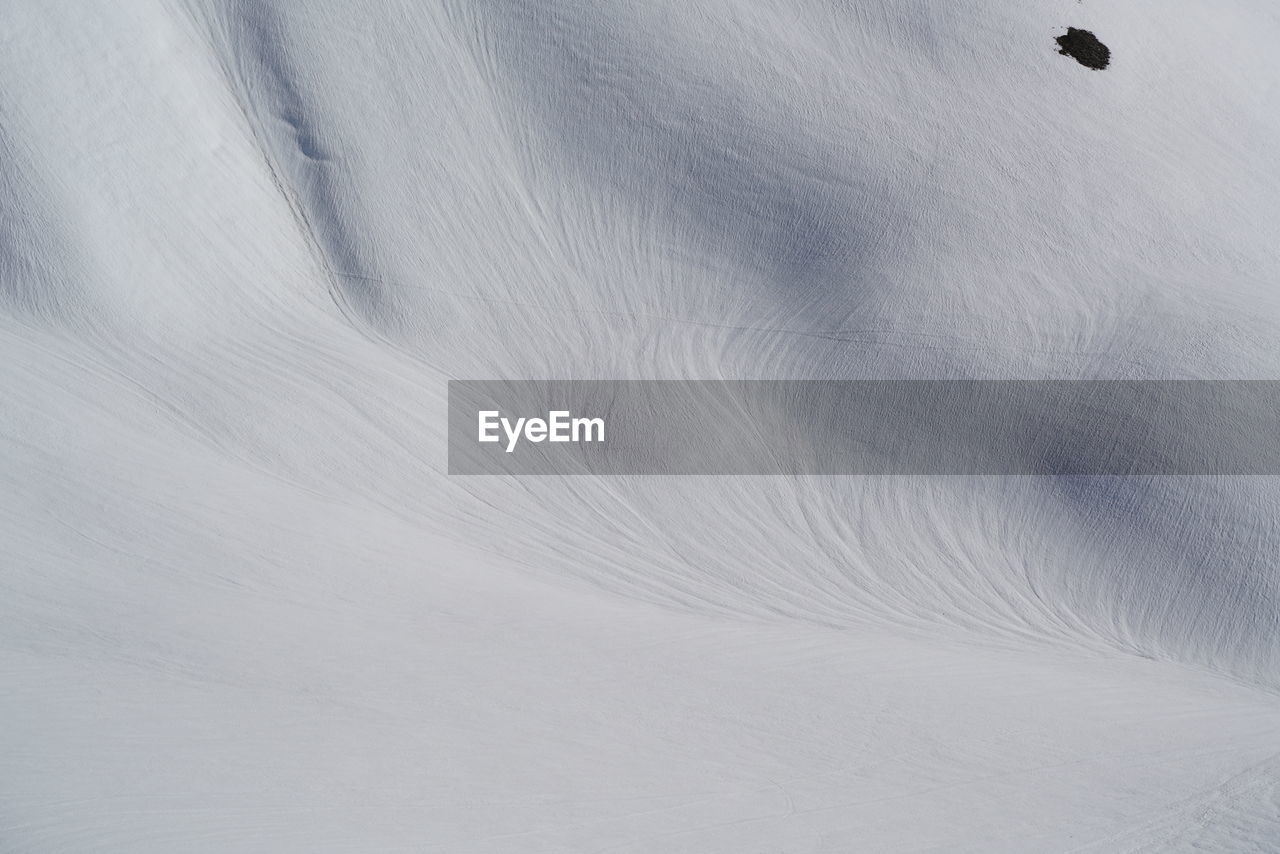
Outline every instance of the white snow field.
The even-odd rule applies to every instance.
[[[1280,378],[1280,6],[1271,0],[222,0],[9,0],[0,20],[0,852],[726,852],[1280,852],[1280,485],[1274,477],[451,477],[446,474],[445,397],[449,378]],[[1067,25],[1090,29],[1113,50],[1111,67],[1093,72],[1055,50]]]

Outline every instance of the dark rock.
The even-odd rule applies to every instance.
[[[1090,31],[1069,27],[1066,35],[1057,37],[1056,41],[1060,48],[1059,53],[1073,57],[1082,65],[1095,70],[1106,69],[1110,60],[1110,50],[1095,37]]]

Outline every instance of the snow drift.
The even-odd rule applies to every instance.
[[[1277,378],[1280,262],[1280,12],[1260,0],[1124,4],[766,0],[332,2],[152,0],[127,4],[15,3],[0,25],[0,383],[0,656],[0,849],[15,851],[1009,851],[1274,850],[1280,841],[1279,485],[1268,477],[1034,478],[449,478],[445,473],[445,382],[452,378]],[[1068,25],[1095,31],[1112,51],[1109,68],[1095,73],[1055,53]]]

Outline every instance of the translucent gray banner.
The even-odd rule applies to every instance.
[[[450,381],[449,386],[449,473],[458,475],[633,474],[657,475],[914,474],[1079,475],[1280,474],[1280,381],[903,381],[776,381]]]

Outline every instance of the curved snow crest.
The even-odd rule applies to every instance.
[[[19,4],[1,62],[0,371],[8,405],[0,416],[0,587],[9,753],[35,757],[28,780],[6,780],[0,829],[31,849],[254,848],[256,827],[279,850],[404,845],[425,838],[453,850],[849,849],[1112,850],[1181,844],[1263,851],[1275,816],[1275,688],[1280,685],[1280,486],[1272,478],[746,478],[450,479],[444,475],[444,381],[449,377],[1276,377],[1280,104],[1276,104],[1275,11],[1261,2],[1096,9],[1039,0],[1018,6],[806,0],[215,3],[192,0],[86,10],[73,4]],[[1115,62],[1101,75],[1056,60],[1051,29],[1069,22],[1106,34]]]
[[[1033,99],[1002,85],[943,33],[965,33],[960,17],[883,7],[853,23],[832,9],[824,23],[855,24],[856,48],[816,35],[822,26],[785,7],[746,11],[731,3],[711,4],[692,18],[622,4],[520,3],[453,4],[451,17],[509,115],[527,177],[547,199],[578,189],[593,204],[614,201],[651,242],[612,249],[624,257],[660,255],[671,246],[724,278],[683,273],[685,292],[697,281],[733,282],[713,307],[692,310],[737,332],[778,331],[764,357],[726,367],[726,337],[698,328],[706,353],[630,365],[628,373],[847,376],[1022,374],[1073,370],[1084,376],[1216,374],[1222,357],[1186,347],[1242,347],[1227,371],[1269,375],[1275,368],[1273,348],[1256,347],[1246,335],[1204,335],[1197,314],[1219,312],[1246,324],[1237,304],[1206,305],[1201,291],[1227,270],[1200,263],[1205,282],[1186,284],[1191,250],[1153,276],[1145,246],[1180,244],[1186,222],[1172,221],[1144,156],[1099,138],[1102,130],[1122,130],[1087,100],[1115,97],[1102,89],[1071,93],[1037,61],[1033,78],[1051,94]],[[798,582],[817,553],[820,576],[875,576],[870,566],[901,565],[893,585],[911,590],[916,571],[932,577],[905,608],[985,628],[1056,632],[1082,623],[1109,644],[1148,655],[1194,660],[1273,683],[1278,664],[1276,486],[1264,480],[1074,478],[987,489],[972,484],[932,491],[902,481],[889,488],[923,504],[938,500],[943,525],[963,530],[927,547],[876,546],[865,529],[813,530],[799,524],[773,570],[759,557],[783,548],[756,550],[756,579],[746,578],[722,540],[680,542],[675,597],[828,620],[845,607],[901,616],[904,610],[866,581],[839,595]],[[742,486],[703,486],[713,511],[690,527],[686,499],[669,505],[669,487],[627,486],[663,532],[738,528],[737,541],[755,527],[776,538],[776,510],[734,518]],[[1001,571],[989,558],[1010,548],[1000,525],[947,516],[968,501],[953,493],[977,495],[1028,527],[1063,531],[1051,554],[1019,553],[1016,567]],[[1004,318],[1000,338],[1027,341],[1003,354],[961,345],[947,327],[977,313],[975,303]],[[855,338],[849,329],[903,327],[903,318],[933,313],[936,332],[894,350]],[[866,497],[826,484],[785,498],[855,515],[863,502],[884,506],[876,487]],[[873,524],[929,542],[904,513],[871,512]],[[851,346],[861,359],[791,344],[797,331]],[[1222,252],[1259,247],[1219,224],[1206,229]],[[963,98],[986,112],[976,119],[953,110],[954,78],[967,76]],[[1187,303],[1164,330],[1149,324],[1154,305]],[[1252,149],[1240,158],[1236,183],[1258,176],[1263,164]],[[982,279],[972,268],[991,270],[992,259],[1017,259],[1016,274]],[[992,562],[981,585],[957,567]],[[1260,269],[1278,270],[1274,249],[1253,256]],[[587,282],[574,295],[587,301],[608,284]],[[985,290],[1003,290],[1013,305],[993,307]],[[1035,19],[1000,22],[1008,39]],[[1258,280],[1235,278],[1239,291],[1259,294]],[[617,288],[620,313],[639,300]],[[920,305],[905,302],[924,286],[933,290]],[[962,159],[949,151],[967,146],[985,153]],[[637,290],[670,287],[668,274]],[[677,294],[668,303],[687,307],[697,299]],[[1053,341],[1066,328],[1075,347]],[[956,230],[978,242],[960,246]]]

